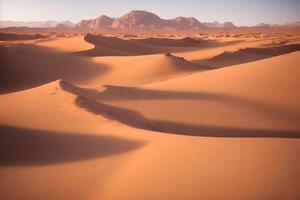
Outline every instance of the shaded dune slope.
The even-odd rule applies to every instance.
[[[0,166],[11,166],[44,165],[71,162],[98,158],[118,154],[136,149],[142,146],[143,142],[114,137],[110,136],[92,135],[84,133],[79,134],[77,133],[64,133],[30,129],[14,127],[10,126],[0,125]]]
[[[92,87],[97,87],[100,85],[105,85],[109,84],[116,85],[136,85],[147,84],[159,81],[168,80],[173,78],[178,77],[197,72],[209,70],[210,68],[200,66],[190,62],[181,57],[175,56],[169,53],[165,54],[149,55],[138,56],[116,57],[99,57],[93,58],[94,62],[104,63],[109,66],[109,70],[104,76],[100,76],[92,80]]]
[[[300,120],[299,107],[296,102],[299,97],[294,87],[299,84],[297,78],[299,69],[297,63],[299,53],[280,56],[252,63],[190,75],[175,79],[159,82],[142,87],[106,86],[104,91],[100,91],[76,87],[68,84],[61,84],[63,89],[82,97],[75,103],[81,107],[93,113],[102,115],[133,127],[171,133],[190,135],[249,137],[299,137],[299,124]],[[272,71],[273,76],[265,76]],[[125,117],[117,113],[127,113]],[[289,63],[288,67],[283,63]]]
[[[96,46],[93,49],[85,51],[78,52],[79,55],[90,56],[119,56],[138,55],[142,55],[158,53],[164,53],[165,51],[164,49],[157,46],[155,46],[148,44],[144,44],[134,41],[129,40],[125,40],[114,37],[107,37],[96,35],[88,34],[84,37],[85,41],[86,41]]]
[[[143,43],[160,46],[173,47],[212,47],[219,46],[220,44],[220,43],[214,40],[209,40],[197,39],[189,37],[184,37],[186,38],[178,39],[160,38],[154,38],[138,39],[134,39],[130,40],[133,41]]]
[[[267,105],[259,104],[245,100],[236,99],[216,94],[202,93],[192,93],[146,90],[135,88],[112,86],[105,86],[108,88],[102,93],[89,89],[80,88],[62,81],[60,81],[61,88],[78,96],[74,102],[77,106],[97,115],[101,115],[108,119],[114,120],[132,127],[159,132],[178,134],[196,136],[219,137],[277,137],[296,138],[300,137],[300,130],[278,130],[256,129],[215,126],[187,123],[172,121],[150,119],[146,117],[141,113],[135,110],[111,105],[106,103],[102,103],[101,101],[118,101],[132,99],[130,100],[161,99],[176,99],[181,98],[185,99],[212,100],[218,99],[222,101],[228,101],[228,103],[238,103],[244,106],[252,106],[259,109],[265,109],[261,112],[268,112],[274,115],[283,115],[286,117],[296,118],[288,113],[274,110],[274,108]],[[299,119],[298,115],[295,120]]]
[[[1,53],[0,61],[1,65],[0,66],[1,73],[0,74],[0,94],[26,89],[34,87],[59,79],[63,79],[73,83],[82,83],[87,82],[94,77],[102,75],[109,69],[106,65],[99,63],[95,64],[86,58],[64,54],[44,48],[31,45],[15,45],[13,46],[0,46],[0,55]]]
[[[123,65],[116,68],[112,69],[109,62],[104,65],[101,60],[95,62],[90,58],[75,55],[66,53],[58,52],[52,49],[30,45],[20,45],[6,46],[2,45],[0,49],[1,56],[0,60],[1,64],[0,68],[1,72],[0,77],[0,94],[32,88],[58,79],[62,79],[75,84],[85,84],[96,79],[95,83],[102,84],[102,79],[107,83],[114,82],[116,78],[116,83],[125,84],[129,81],[135,83],[151,83],[155,81],[164,80],[182,74],[198,71],[207,70],[208,68],[199,66],[189,62],[183,58],[174,56],[172,54],[158,55],[147,58],[147,57],[139,59],[142,62],[134,62],[134,64],[125,68]],[[130,68],[131,73],[127,73]],[[110,72],[107,77],[106,72]]]
[[[90,112],[119,122],[133,127],[138,128],[154,131],[162,132],[166,133],[187,135],[194,136],[219,137],[259,137],[300,138],[300,131],[280,130],[247,129],[230,127],[223,127],[203,125],[195,124],[183,123],[172,121],[154,120],[148,119],[138,112],[133,110],[118,107],[87,99],[83,97],[79,96],[75,102],[78,106]]]
[[[192,62],[205,66],[213,68],[219,68],[224,67],[246,63],[268,58],[281,55],[286,54],[300,50],[300,44],[289,44],[291,45],[286,45],[264,48],[249,48],[241,49],[237,51],[233,52],[224,52],[212,58],[203,60],[196,60]]]
[[[141,39],[129,39],[127,40],[114,37],[108,37],[97,35],[87,34],[84,38],[86,42],[93,44],[95,48],[85,51],[78,52],[77,54],[87,56],[120,56],[145,55],[163,53],[169,52],[182,51],[200,48],[208,48],[236,43],[240,41],[233,41],[222,43],[215,41],[196,39],[187,37],[182,39],[155,38]]]
[[[0,33],[0,41],[18,40],[29,40],[45,38],[47,37],[39,34],[29,35],[31,34],[18,34],[4,33]]]

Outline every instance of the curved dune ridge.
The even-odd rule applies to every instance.
[[[131,84],[150,83],[198,71],[208,70],[209,68],[199,66],[189,62],[183,58],[177,57],[168,53],[164,55],[151,55],[143,57],[124,57],[116,59],[114,58],[96,58],[92,59],[87,57],[83,57],[65,53],[61,53],[53,49],[31,45],[16,45],[12,46],[0,46],[1,55],[4,55],[0,58],[1,62],[0,86],[1,85],[0,93],[12,92],[30,88],[44,84],[58,79],[62,79],[75,84],[85,84],[90,82],[96,84]],[[127,74],[129,66],[131,72]],[[12,59],[17,57],[19,59]]]
[[[83,112],[75,108],[73,104],[77,96],[65,91],[61,89],[61,81],[57,80],[31,89],[12,93],[1,96],[0,101],[2,115],[0,117],[0,166],[32,166],[49,165],[74,162],[77,162],[126,153],[143,146],[144,142],[138,139],[129,138],[110,135],[100,134],[95,122]],[[27,115],[30,111],[30,117]]]
[[[114,86],[106,86],[106,90],[102,92],[80,88],[61,82],[62,88],[75,94],[80,96],[75,102],[79,106],[93,113],[102,115],[128,125],[139,128],[171,133],[191,135],[253,137],[299,137],[300,130],[299,123],[300,122],[299,107],[296,102],[292,103],[290,99],[299,99],[299,95],[293,90],[293,85],[297,85],[300,83],[293,79],[288,78],[280,71],[284,70],[289,74],[298,74],[299,70],[297,67],[298,52],[291,55],[280,57],[274,60],[269,60],[263,61],[252,66],[251,64],[228,70],[213,71],[184,77],[150,85],[145,88],[137,88]],[[261,85],[259,90],[255,90],[254,94],[246,93],[247,89],[245,87],[261,83],[260,81],[266,81],[264,74],[270,70],[267,66],[272,69],[273,78],[269,78],[266,86]],[[219,86],[221,83],[229,78],[234,83],[238,82],[241,84],[234,89],[225,85]],[[264,98],[260,99],[258,94],[272,89],[272,93],[270,98],[265,94]],[[282,60],[294,65],[287,66],[282,66]],[[102,101],[109,103],[108,106],[100,101]],[[229,117],[226,111],[231,110]],[[169,104],[167,100],[172,100],[172,104]],[[251,83],[255,78],[255,84]],[[249,73],[251,77],[247,79]],[[242,80],[243,84],[238,80]]]
[[[165,53],[164,49],[157,46],[150,45],[128,40],[125,40],[114,37],[106,37],[98,35],[87,34],[84,38],[86,41],[96,46],[95,47],[95,48],[91,50],[83,51],[78,53],[79,55],[92,56],[122,56],[137,55],[141,55],[159,53]]]
[[[185,38],[178,39],[162,38],[153,38],[139,39],[133,40],[131,41],[136,41],[144,43],[148,43],[154,45],[172,47],[209,47],[221,45],[216,41],[212,40],[205,40],[197,38],[197,39],[189,37],[185,37]]]
[[[209,48],[236,43],[237,42],[221,42],[210,40],[196,39],[187,37],[180,39],[157,38],[135,39],[122,39],[120,38],[103,36],[99,35],[87,34],[84,38],[86,42],[93,44],[95,48],[90,50],[78,52],[79,55],[90,56],[122,56],[145,55],[163,53],[169,52],[182,51],[186,51],[192,48]]]
[[[37,86],[59,79],[63,79],[73,83],[82,83],[90,81],[93,77],[102,75],[106,72],[108,68],[106,65],[99,63],[95,64],[90,59],[61,53],[47,48],[34,46],[35,45],[15,45],[11,46],[0,46],[1,57],[0,59],[1,63],[0,70],[1,68],[0,81],[0,93],[12,92]]]
[[[78,96],[75,101],[76,105],[90,112],[98,115],[100,114],[108,119],[115,120],[121,123],[137,128],[166,133],[199,136],[222,137],[267,137],[300,138],[300,130],[279,130],[257,129],[247,129],[231,127],[213,126],[197,124],[198,125],[193,124],[167,121],[154,120],[148,119],[138,112],[133,110],[127,109],[120,107],[113,106],[99,102],[87,99],[81,96]]]
[[[165,55],[160,54],[156,55],[137,56],[123,57],[97,57],[93,59],[96,63],[98,62],[107,64],[110,68],[109,72],[105,76],[101,76],[93,80],[93,84],[119,84],[132,85],[147,84],[159,81],[170,79],[176,77],[183,76],[187,74],[192,73],[203,71],[210,70],[210,68],[194,64],[184,59],[184,58],[175,56],[169,53],[163,54]]]
[[[209,59],[200,60],[192,61],[195,63],[199,64],[213,68],[219,68],[223,67],[236,65],[238,64],[251,62],[276,56],[277,56],[293,52],[298,51],[300,50],[300,44],[287,44],[289,45],[284,45],[272,47],[258,48],[247,48],[236,50],[238,51],[230,52],[226,51]]]
[[[84,36],[75,36],[71,37],[61,37],[52,39],[45,41],[40,41],[36,43],[39,46],[53,48],[57,50],[65,51],[67,52],[71,52],[86,51],[94,48],[94,45],[91,43],[85,41]]]

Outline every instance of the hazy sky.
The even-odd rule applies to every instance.
[[[82,19],[87,19],[94,18],[103,14],[114,17],[118,17],[132,10],[146,10],[154,13],[163,18],[172,18],[178,16],[191,16],[195,17],[201,21],[212,21],[217,20],[222,22],[227,21],[231,21],[238,25],[253,25],[261,22],[270,23],[282,23],[296,21],[300,21],[300,0],[0,0],[0,20],[7,20],[33,21],[44,20],[69,20],[76,23]]]

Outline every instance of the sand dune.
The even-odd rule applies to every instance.
[[[76,105],[92,113],[97,115],[101,115],[106,118],[117,121],[124,124],[137,128],[165,133],[179,134],[186,135],[198,136],[219,137],[270,137],[274,138],[278,137],[287,138],[300,138],[300,130],[276,130],[256,129],[254,128],[250,129],[229,127],[211,126],[204,125],[198,124],[192,124],[170,121],[166,121],[154,120],[148,119],[138,112],[134,110],[122,108],[122,107],[113,106],[92,100],[86,98],[79,95],[75,101]]]
[[[300,161],[300,112],[298,87],[299,83],[299,45],[296,38],[267,34],[263,36],[257,33],[241,34],[209,33],[203,35],[213,41],[200,40],[197,34],[182,37],[182,34],[171,36],[167,39],[138,36],[125,39],[88,35],[86,42],[82,36],[35,42],[29,45],[10,43],[4,43],[0,47],[1,54],[0,77],[0,199],[75,199],[118,199],[122,200],[149,199],[209,199],[235,199],[264,200],[299,199],[300,179],[299,175]],[[272,43],[279,36],[288,41],[284,45]],[[208,68],[200,64],[204,60],[211,63]]]
[[[137,55],[141,55],[157,53],[162,53],[166,52],[162,48],[155,46],[144,44],[137,42],[127,40],[123,40],[118,38],[112,37],[105,37],[97,35],[87,34],[84,39],[88,42],[96,46],[95,47],[94,49],[85,51],[79,52],[79,55],[92,56],[120,56]]]
[[[279,126],[299,129],[299,107],[296,102],[300,98],[295,89],[295,85],[299,85],[297,74],[299,74],[298,64],[299,60],[299,52],[290,54],[252,63],[235,66],[228,69],[222,69],[210,71],[202,74],[197,74],[181,78],[163,82],[147,86],[147,88],[175,91],[210,93],[237,98],[229,100],[236,106],[223,105],[222,101],[215,101],[215,104],[211,101],[196,102],[195,107],[199,108],[199,112],[195,112],[195,109],[187,110],[188,118],[181,116],[181,118],[192,122],[190,117],[194,111],[195,120],[199,116],[207,123],[216,123],[231,126],[235,124],[254,127],[270,127],[274,128]],[[230,111],[230,118],[225,110]],[[208,115],[203,116],[205,110]],[[236,117],[234,114],[235,110],[237,113]],[[211,104],[212,109],[208,109]],[[290,63],[286,66],[284,63]],[[272,110],[278,112],[275,114]],[[268,75],[272,72],[272,76]],[[256,107],[258,113],[254,109]],[[179,101],[178,104],[183,103]],[[287,124],[284,126],[286,120]],[[279,122],[274,124],[275,121]],[[266,103],[268,106],[264,106]],[[220,121],[217,120],[219,117]],[[260,112],[262,113],[257,115]]]
[[[0,166],[1,177],[0,182],[0,195],[1,199],[68,199],[74,197],[79,200],[84,196],[76,194],[75,187],[77,191],[88,189],[90,185],[83,189],[80,185],[88,179],[102,174],[100,179],[103,184],[110,180],[112,175],[124,166],[124,163],[135,150],[141,148],[146,144],[146,140],[139,137],[139,134],[127,135],[122,134],[129,128],[112,125],[103,120],[104,126],[101,125],[101,118],[92,116],[89,113],[83,112],[74,105],[75,96],[61,89],[58,80],[41,86],[0,96],[1,113],[0,118],[1,130],[0,155],[1,159]],[[45,189],[49,187],[50,183],[54,193],[45,196]],[[27,180],[31,180],[32,185],[29,187]],[[11,192],[18,187],[18,193]],[[76,175],[82,174],[82,179]],[[81,172],[86,171],[85,176]],[[13,177],[17,175],[17,180]],[[33,190],[29,190],[34,185]],[[62,187],[62,184],[68,187]]]
[[[218,46],[211,48],[199,49],[195,49],[192,51],[185,51],[177,52],[173,53],[177,56],[182,57],[192,62],[196,62],[201,60],[210,59],[224,52],[229,51],[227,52],[237,51],[241,49],[250,48],[258,48],[265,47],[266,44],[270,44],[273,40],[272,38],[266,38],[260,39],[251,37],[250,39],[248,38],[241,42],[239,38],[236,42],[236,40],[232,40],[232,37],[228,39],[228,38],[222,36],[222,37],[217,39],[224,43],[228,42],[227,45]]]
[[[189,37],[185,37],[185,38],[174,39],[170,38],[155,38],[137,39],[131,39],[131,41],[134,41],[142,43],[148,43],[154,45],[160,46],[181,47],[208,47],[217,46],[221,44],[218,41],[210,40],[197,39]]]
[[[167,53],[168,54],[163,54],[140,56],[116,57],[96,57],[92,60],[97,63],[104,63],[110,67],[110,69],[106,75],[94,79],[92,84],[97,85],[101,84],[104,85],[110,84],[129,85],[147,84],[158,81],[166,80],[171,78],[178,77],[191,73],[209,70],[210,68],[200,66],[192,63],[184,59],[185,58],[175,56]],[[130,70],[130,73],[127,72]]]
[[[102,75],[109,68],[103,64],[97,63],[98,64],[93,63],[87,58],[78,57],[71,55],[64,54],[45,48],[28,45],[15,45],[13,46],[0,46],[1,56],[0,60],[1,62],[0,86],[1,85],[0,93],[11,92],[34,87],[40,85],[62,78],[63,79],[75,83],[86,82],[93,78],[93,77]]]
[[[264,137],[268,136],[279,137],[299,137],[300,130],[299,123],[300,122],[299,107],[293,100],[299,99],[299,95],[292,89],[294,85],[299,85],[295,78],[286,80],[286,76],[280,71],[285,70],[285,73],[298,74],[297,63],[298,53],[287,55],[288,56],[278,57],[274,60],[270,59],[259,63],[237,66],[227,70],[216,70],[153,84],[144,88],[136,88],[116,86],[106,86],[106,90],[102,92],[80,88],[67,84],[62,84],[64,89],[82,97],[81,102],[79,99],[79,106],[91,112],[104,115],[126,124],[134,127],[172,133],[192,135],[210,135],[217,136]],[[256,84],[267,80],[263,75],[272,69],[273,78],[269,78],[268,85],[264,86],[260,86],[260,90],[255,90],[254,94],[246,93],[248,90],[242,87],[253,84],[251,79],[255,79]],[[219,86],[226,77],[231,78],[231,82],[238,82],[236,79],[243,81],[240,87],[234,86],[235,89],[228,88],[224,85],[219,92]],[[271,97],[261,99],[258,94],[272,89]],[[282,65],[282,61],[294,64],[287,67]],[[252,71],[252,75],[248,80],[244,77],[251,73],[247,71]],[[117,107],[104,104],[100,101],[105,101]],[[186,88],[175,90],[176,86]],[[230,117],[226,112],[230,110]],[[275,90],[280,95],[276,96]],[[185,105],[183,110],[181,105]],[[237,87],[239,91],[235,91]],[[108,112],[109,108],[112,112]]]
[[[132,109],[139,112],[145,117],[154,120],[161,120],[163,125],[170,121],[169,125],[175,127],[175,123],[178,122],[178,126],[186,133],[192,132],[194,134],[195,131],[188,131],[191,129],[201,132],[201,127],[212,126],[234,128],[254,128],[253,133],[259,129],[268,131],[277,130],[292,130],[298,133],[300,116],[299,113],[299,107],[296,102],[299,96],[292,86],[299,84],[296,77],[299,72],[297,67],[298,53],[270,59],[251,65],[251,63],[233,67],[227,70],[216,70],[212,71],[154,84],[150,85],[145,88],[135,88],[108,86],[106,90],[102,92],[80,89],[71,90],[78,95],[84,95],[88,98],[99,100],[106,101],[114,105]],[[248,90],[263,82],[267,85],[260,85],[260,90]],[[266,78],[266,76],[271,69],[273,76]],[[283,63],[290,63],[290,66],[284,66]],[[184,130],[184,123],[186,123],[187,130]],[[239,86],[235,86],[236,81],[240,83]],[[225,86],[231,82],[235,85]],[[163,100],[172,100],[172,104],[167,101]],[[266,91],[272,91],[269,95]],[[231,115],[227,114],[230,109]],[[167,133],[169,129],[165,126]],[[290,74],[287,79],[286,74]],[[294,74],[295,78],[290,77]],[[181,105],[185,105],[183,109]]]
[[[171,52],[181,51],[185,51],[202,48],[209,48],[228,45],[237,43],[240,41],[234,41],[222,42],[211,40],[205,40],[190,38],[188,37],[176,39],[159,38],[155,38],[125,39],[127,40],[114,37],[109,37],[98,35],[87,34],[84,39],[95,46],[95,48],[90,50],[78,52],[79,55],[92,56],[114,56],[145,55],[162,53]]]
[[[285,45],[273,47],[265,48],[249,48],[241,49],[237,51],[233,52],[224,52],[210,59],[201,60],[197,61],[192,61],[195,63],[214,68],[218,68],[223,67],[235,65],[243,63],[251,62],[276,56],[289,53],[300,50],[300,44],[292,44],[288,45]]]
[[[0,132],[1,130],[0,138],[1,138],[0,142],[2,150],[0,154],[0,166],[9,166],[44,165],[60,163],[64,163],[96,158],[120,153],[136,149],[143,144],[140,142],[126,140],[114,137],[94,135],[84,134],[69,134],[22,128],[6,126],[0,126]]]
[[[0,33],[0,41],[18,40],[32,40],[36,39],[45,38],[45,36],[38,34],[33,35],[25,34],[18,34],[4,33]]]
[[[69,52],[71,52],[86,51],[94,48],[94,45],[85,41],[84,38],[84,36],[77,36],[73,37],[68,37],[70,38],[63,37],[50,40],[46,41],[40,41],[36,43],[38,45],[44,47],[55,48],[53,49]]]

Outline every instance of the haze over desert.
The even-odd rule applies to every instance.
[[[217,12],[215,20],[206,19],[203,10],[203,18],[156,14],[145,9],[165,9],[166,2],[145,2],[143,9],[134,9],[135,1],[128,4],[133,10],[119,15],[100,13],[115,3],[116,11],[121,11],[121,1],[115,0],[111,2],[98,2],[98,17],[87,16],[76,22],[70,18],[35,18],[31,20],[20,20],[20,16],[37,17],[36,13],[14,14],[9,9],[12,5],[18,11],[17,1],[4,1],[3,11],[5,18],[0,19],[0,200],[7,200],[170,200],[241,200],[300,200],[300,25],[294,18],[287,22],[262,21],[266,19],[278,19],[273,11],[268,18],[268,7],[264,18],[241,16],[241,21],[228,21],[236,16],[228,11],[234,9],[239,2],[242,10],[242,1],[230,1],[224,6],[223,19]],[[54,5],[49,1],[47,9],[58,9],[57,16],[63,16],[58,5],[70,5],[66,0]],[[300,7],[299,3],[293,4],[290,0],[279,4],[265,1],[275,9],[283,5]],[[77,2],[71,10],[66,8],[66,13],[73,13],[75,17],[77,7],[83,10],[87,5]],[[255,25],[239,25],[251,17],[261,21]],[[31,2],[25,8],[43,8],[39,1]],[[170,4],[170,14],[180,8],[181,3]],[[94,1],[90,1],[90,13],[94,12]],[[205,9],[209,5],[215,8],[209,1],[203,1]],[[189,6],[186,16],[195,11]],[[283,13],[294,12],[288,7]],[[200,9],[200,4],[195,3],[194,8]]]

